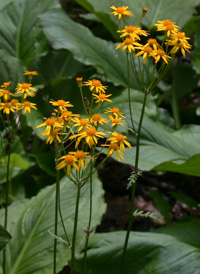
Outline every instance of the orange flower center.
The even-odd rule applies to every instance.
[[[94,114],[92,117],[92,118],[94,121],[98,121],[102,119],[101,118],[100,114]]]
[[[58,130],[53,130],[53,135],[55,138],[57,134],[58,136]]]
[[[173,25],[167,25],[166,28],[166,30],[170,31],[174,30],[174,29]]]
[[[185,33],[183,32],[179,32],[177,35],[178,40],[179,39],[181,39],[185,38]]]
[[[116,136],[116,140],[119,142],[123,142],[125,139],[125,137],[121,134],[117,134]]]
[[[131,33],[132,33],[138,28],[133,26],[129,25],[131,26],[126,26],[126,32]]]
[[[114,113],[118,114],[119,112],[119,108],[115,107],[112,109],[112,113]]]
[[[116,12],[119,14],[123,14],[125,10],[123,7],[118,7],[117,9],[116,7]]]
[[[85,154],[84,151],[80,150],[75,153],[75,157],[79,159],[85,158]]]
[[[9,86],[11,82],[4,82],[4,87],[8,87]]]
[[[80,123],[82,126],[86,126],[87,124],[87,120],[85,119],[80,119]]]
[[[65,101],[63,100],[58,100],[57,102],[58,106],[64,106],[65,105]]]
[[[74,161],[74,157],[73,156],[68,154],[69,155],[66,155],[64,159],[66,163],[67,162],[68,164],[72,164]]]
[[[22,85],[22,89],[28,89],[30,86],[31,85],[27,83],[23,83]]]
[[[55,124],[55,120],[53,118],[49,118],[46,120],[46,124],[50,126],[53,126]]]
[[[24,104],[24,106],[29,107],[31,105],[29,101],[25,101]]]
[[[148,42],[150,45],[157,44],[157,40],[152,38],[151,38],[147,40],[149,41]]]
[[[113,118],[113,123],[118,124],[120,123],[121,119],[117,118],[115,118],[114,120]]]
[[[152,52],[152,48],[148,46],[147,46],[142,50],[147,53],[148,53]]]
[[[116,149],[118,149],[118,145],[115,143],[111,143],[110,145],[110,149],[118,150]]]
[[[106,97],[106,95],[104,94],[99,94],[99,98],[101,99],[105,99]]]
[[[165,26],[172,25],[172,21],[168,19],[167,19],[163,21],[163,25]]]
[[[93,127],[91,127],[87,129],[86,134],[90,136],[94,136],[96,133],[96,129]]]
[[[16,99],[12,99],[11,101],[11,105],[12,103],[13,105],[18,103],[20,102]]]
[[[4,90],[3,93],[3,94],[8,95],[9,93],[9,91],[8,90]]]
[[[92,85],[96,87],[100,87],[101,85],[101,81],[99,80],[93,79],[92,81]]]
[[[78,82],[82,82],[83,80],[83,78],[81,77],[77,77],[76,80]]]
[[[180,44],[179,42],[177,46],[180,48],[184,47],[183,46],[183,42],[180,42]]]
[[[64,121],[62,117],[58,117],[57,119],[59,123],[62,123]]]
[[[11,103],[7,102],[5,104],[6,109],[7,108],[11,108]]]
[[[163,50],[159,49],[158,48],[157,53],[159,56],[164,56],[165,54],[165,52]]]
[[[126,38],[125,40],[125,44],[128,45],[134,44],[133,43],[134,41],[130,38]]]

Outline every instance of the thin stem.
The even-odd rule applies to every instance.
[[[76,236],[77,232],[78,218],[79,203],[80,197],[80,188],[81,188],[79,184],[77,186],[77,195],[76,199],[75,216],[74,223],[73,236],[72,240],[71,257],[71,272],[69,273],[74,274],[74,268],[75,256],[75,252]]]
[[[4,228],[7,229],[8,212],[9,195],[10,183],[10,172],[9,174],[10,168],[10,152],[8,155],[7,165],[6,182],[6,192],[5,209],[5,215],[4,224]],[[6,248],[4,248],[3,253],[3,273],[6,274]]]
[[[86,239],[84,253],[83,265],[82,270],[82,274],[85,274],[86,272],[86,264],[87,252],[89,240],[90,235],[92,231],[91,229],[92,213],[92,193],[93,189],[92,184],[92,169],[93,167],[92,162],[91,160],[90,171],[90,175],[91,173],[90,178],[90,205],[89,218],[87,230],[85,231],[86,235]]]
[[[80,92],[82,101],[86,115],[89,116],[89,114],[86,108],[85,102],[84,101],[83,94],[82,87],[80,87]]]
[[[127,51],[127,72],[128,88],[128,93],[129,109],[130,115],[132,127],[132,129],[135,133],[135,129],[134,125],[132,111],[131,106],[131,102],[130,87],[130,75],[129,66],[128,49]]]
[[[131,206],[129,218],[128,226],[125,239],[123,250],[120,273],[122,274],[124,273],[124,269],[125,259],[127,248],[129,238],[133,220],[133,213],[134,201],[136,185],[136,182],[135,182],[132,187],[131,200]],[[146,100],[148,93],[149,92],[145,91],[144,96],[143,104],[139,122],[137,136],[136,147],[135,166],[135,171],[137,174],[138,170],[139,155],[140,141],[140,136],[141,130],[144,114],[146,102]]]
[[[56,179],[56,190],[55,207],[55,216],[54,231],[54,235],[56,235],[57,237],[58,223],[58,214],[59,202],[60,180],[60,170],[57,170]],[[54,252],[53,261],[54,259],[53,268],[53,273],[56,274],[56,264],[57,248],[57,239],[55,236],[54,241]],[[56,164],[59,157],[58,152],[57,145],[55,142],[56,158]]]
[[[181,126],[181,121],[180,116],[178,103],[177,98],[175,91],[176,90],[172,90],[172,100],[171,104],[173,115],[175,122],[176,129],[179,129]]]

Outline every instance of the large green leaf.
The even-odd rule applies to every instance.
[[[72,52],[75,59],[87,65],[91,65],[95,67],[102,76],[104,76],[115,84],[119,84],[123,86],[127,86],[126,61],[126,53],[122,54],[119,50],[115,50],[116,45],[111,42],[106,41],[99,38],[95,37],[89,29],[73,21],[61,10],[54,10],[44,14],[40,16],[43,29],[47,37],[51,44],[54,49],[66,49]],[[131,77],[131,87],[138,87],[135,77]]]
[[[120,6],[129,6],[129,10],[133,12],[135,16],[134,22],[138,22],[141,18],[142,10],[145,6],[149,10],[143,20],[143,23],[150,29],[156,21],[159,20],[169,19],[176,22],[179,26],[183,26],[193,15],[195,11],[195,6],[197,6],[200,2],[199,0],[194,0],[186,1],[178,0],[174,1],[168,0],[145,0],[141,1],[139,0],[131,1],[133,0],[128,0],[125,2],[122,0],[100,0],[102,1],[94,0],[84,0],[83,3],[87,2],[94,7],[95,12],[103,12],[108,13],[112,11],[109,7],[113,5],[117,7]],[[113,20],[117,22],[118,21],[114,19],[113,15]]]
[[[8,230],[5,230],[0,224],[0,250],[4,249],[3,248],[8,242],[12,237],[11,236],[7,231]]]
[[[0,12],[0,33],[1,37],[0,44],[0,49],[4,49],[12,56],[22,60],[25,65],[29,64],[33,60],[37,57],[43,54],[46,50],[47,42],[45,37],[39,25],[38,20],[38,15],[43,13],[51,9],[59,6],[58,1],[56,0],[25,0],[19,4],[18,2],[10,3]]]
[[[50,230],[53,234],[54,229],[55,185],[43,189],[36,197],[34,197],[30,200],[20,203],[14,204],[9,207],[9,218],[8,229],[13,237],[12,241],[7,246],[7,272],[10,274],[25,274],[29,273],[40,274],[48,274],[52,272],[53,262],[53,238],[48,231]],[[60,188],[61,192],[61,206],[65,225],[70,239],[71,241],[73,227],[76,193],[76,186],[66,178],[62,179]],[[86,184],[81,190],[81,194],[79,210],[79,218],[77,238],[77,247],[85,238],[84,227],[87,227],[89,212],[89,205],[88,201],[89,197],[89,184]],[[95,202],[93,209],[92,227],[94,228],[98,225],[105,210],[105,205],[103,201],[103,191],[100,181],[94,176],[94,181],[93,198]],[[61,270],[63,266],[67,264],[67,261],[70,257],[70,249],[61,242],[58,243],[57,264],[57,271]],[[59,218],[59,223],[58,236],[65,240],[65,238]],[[2,219],[4,215],[4,211],[2,211]],[[0,267],[0,273],[2,270]]]
[[[199,227],[197,228],[192,224],[188,224],[185,231],[185,223],[177,227],[176,233],[171,232],[172,236],[160,233],[153,233],[131,232],[126,256],[126,260],[124,274],[128,274],[132,273],[137,274],[144,274],[151,273],[158,274],[162,273],[169,274],[189,274],[187,273],[195,274],[199,273],[200,265]],[[122,254],[125,235],[125,232],[112,232],[108,233],[96,234],[91,237],[88,253],[87,266],[87,274],[95,273],[96,274],[108,274],[112,273],[119,274],[119,271]],[[81,273],[81,267],[82,259],[81,256],[76,266],[78,273]],[[178,235],[178,231],[182,231],[182,237]],[[195,244],[195,238],[197,241]]]
[[[195,37],[194,47],[195,46],[194,54],[192,59],[192,63],[195,70],[199,75],[200,73],[200,30],[198,30],[195,34],[194,38]]]

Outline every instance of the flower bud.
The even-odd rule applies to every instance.
[[[81,77],[77,77],[76,80],[79,88],[83,87],[82,86],[82,84],[83,78]]]
[[[144,7],[142,13],[142,17],[144,17],[148,11],[148,9]]]

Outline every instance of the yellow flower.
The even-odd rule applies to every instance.
[[[48,137],[46,141],[46,144],[50,143],[51,145],[52,143],[56,138],[57,140],[60,144],[61,140],[58,134],[60,133],[58,132],[62,129],[60,128],[58,129],[53,129],[53,130]]]
[[[145,43],[144,48],[145,46],[149,46],[153,48],[155,50],[157,50],[159,48],[159,44],[156,39],[152,38],[150,38],[149,40],[148,38],[146,45]]]
[[[50,100],[49,103],[50,103],[54,106],[60,107],[59,108],[60,110],[64,110],[62,109],[66,110],[67,107],[73,107],[73,105],[68,101],[61,100],[53,101],[55,100]]]
[[[98,144],[97,143],[97,138],[104,138],[102,137],[106,134],[102,132],[98,132],[95,128],[91,126],[91,127],[88,128],[88,129],[81,132],[77,134],[70,137],[69,139],[73,139],[78,137],[78,138],[75,148],[77,147],[81,140],[81,139],[85,139],[86,142],[90,148],[94,145]]]
[[[115,15],[113,16],[118,16],[119,21],[120,20],[122,16],[128,16],[132,17],[134,16],[131,11],[127,11],[128,6],[118,7],[116,7],[112,5],[113,6],[109,7],[115,11],[109,13]]]
[[[58,124],[54,118],[48,118],[46,121],[36,127],[36,128],[40,128],[41,127],[46,126],[46,128],[45,132],[41,133],[42,136],[46,135],[50,135],[51,131],[56,127],[59,127],[60,126],[59,122]]]
[[[88,163],[86,159],[86,158],[93,159],[92,157],[88,156],[89,152],[85,152],[81,150],[79,150],[75,152],[69,152],[69,154],[73,155],[78,161],[78,165],[79,171],[81,167],[83,171],[85,165],[85,162],[87,166],[88,164]]]
[[[115,143],[110,143],[112,144],[105,144],[100,146],[104,146],[109,148],[108,150],[107,157],[111,156],[114,152],[115,152],[119,161],[120,161],[120,156],[123,160],[124,159],[123,157],[123,153],[119,150],[119,146]]]
[[[35,109],[36,110],[37,110],[36,105],[35,103],[32,103],[28,101],[24,101],[24,103],[22,103],[22,108],[24,108],[24,113],[28,112],[30,115],[31,112],[31,108]]]
[[[130,148],[131,148],[131,144],[127,141],[126,140],[127,137],[121,134],[119,134],[115,132],[112,133],[113,137],[110,137],[106,140],[109,141],[112,143],[116,143],[119,144],[120,148],[120,150],[124,150],[123,151],[125,150],[125,145],[126,145]]]
[[[181,50],[181,52],[184,57],[185,57],[185,51],[189,52],[190,53],[189,49],[193,48],[192,47],[189,43],[179,42],[181,43],[176,42],[176,43],[172,49],[171,52],[171,54],[175,54],[180,48]]]
[[[157,63],[160,59],[161,57],[163,59],[166,64],[168,64],[169,59],[171,59],[171,57],[166,54],[164,50],[160,49],[154,51],[155,55],[155,63]]]
[[[39,75],[38,74],[38,72],[36,71],[24,71],[24,75],[33,76]]]
[[[0,103],[0,110],[4,109],[3,110],[3,113],[10,114],[11,110],[13,112],[15,112],[15,107],[10,103],[12,102],[6,102],[4,103]]]
[[[31,92],[36,90],[34,89],[36,88],[32,87],[32,84],[26,83],[21,83],[23,84],[18,83],[16,90],[16,94],[23,94],[23,98],[26,99],[27,95],[27,94],[32,97],[36,96],[34,95],[36,94]]]
[[[102,118],[100,114],[94,114],[91,118],[91,122],[93,122],[96,127],[100,124],[103,125],[103,123],[107,123],[107,119],[103,118]]]
[[[107,88],[107,86],[104,86],[102,85],[100,80],[92,79],[94,80],[88,80],[86,83],[85,81],[83,85],[88,86],[89,86],[90,91],[93,91],[93,88],[96,93],[101,93],[99,92],[105,93],[105,91]]]
[[[109,108],[106,108],[108,109],[104,112],[107,113],[112,113],[114,117],[115,116],[119,116],[118,115],[126,119],[124,115],[124,113],[120,112],[119,108],[115,107],[111,108],[113,109]]]
[[[1,87],[4,88],[8,88],[10,86],[11,82],[11,81],[7,82],[4,82],[3,86],[2,84]]]
[[[171,36],[170,35],[175,33],[178,32],[179,27],[176,25],[175,24],[175,23],[168,19],[161,21],[156,21],[159,23],[155,24],[153,24],[157,27],[157,31],[165,31],[167,32],[167,36]]]
[[[62,157],[58,159],[59,160],[57,161],[64,160],[60,162],[57,166],[57,170],[59,170],[67,166],[67,175],[69,176],[71,169],[72,165],[77,171],[79,171],[79,167],[76,164],[77,159],[73,156],[69,154],[67,155]]]
[[[99,93],[99,95],[93,94],[93,96],[97,99],[96,102],[97,103],[103,103],[104,101],[111,102],[113,101],[107,98],[113,95],[111,94],[107,95],[105,94]]]
[[[124,121],[120,121],[122,120],[122,118],[118,118],[118,116],[114,117],[113,116],[109,116],[109,117],[112,122],[112,127],[116,127],[118,125],[124,126]]]
[[[189,37],[185,37],[185,33],[183,32],[179,32],[176,34],[171,35],[170,40],[167,40],[166,45],[173,46],[172,51],[171,49],[171,54],[172,54],[176,53],[180,48],[181,50],[181,51],[184,57],[185,57],[185,51],[191,52],[188,50],[192,48],[192,47],[188,42],[189,38],[190,39]]]
[[[125,28],[126,29],[117,31],[122,33],[123,34],[119,37],[123,37],[128,36],[134,41],[137,40],[141,40],[140,37],[140,35],[147,36],[150,34],[147,31],[143,30],[138,26],[134,26],[130,25],[129,26],[125,26]]]
[[[75,122],[74,126],[77,127],[75,126],[79,126],[78,132],[79,131],[83,130],[84,126],[85,127],[87,128],[89,124],[89,119],[87,118],[82,118],[80,119],[75,117],[74,119],[73,117],[73,122]]]
[[[126,38],[125,40],[116,47],[116,50],[123,46],[122,50],[120,51],[122,52],[126,50],[127,49],[131,54],[131,52],[136,50],[136,47],[142,47],[142,45],[136,42],[131,38]]]
[[[141,50],[141,51],[136,54],[135,57],[137,57],[141,55],[143,55],[144,65],[146,62],[147,58],[152,56],[153,58],[154,56],[154,54],[152,48],[149,46],[144,46],[140,48],[137,48]]]
[[[10,95],[14,96],[14,94],[10,93],[8,90],[0,89],[0,97],[4,96],[3,97],[4,101],[6,101],[10,100]]]
[[[61,112],[61,116],[66,123],[68,123],[74,118],[72,117],[81,116],[78,114],[74,114],[70,111],[68,111],[65,109],[64,108]]]

